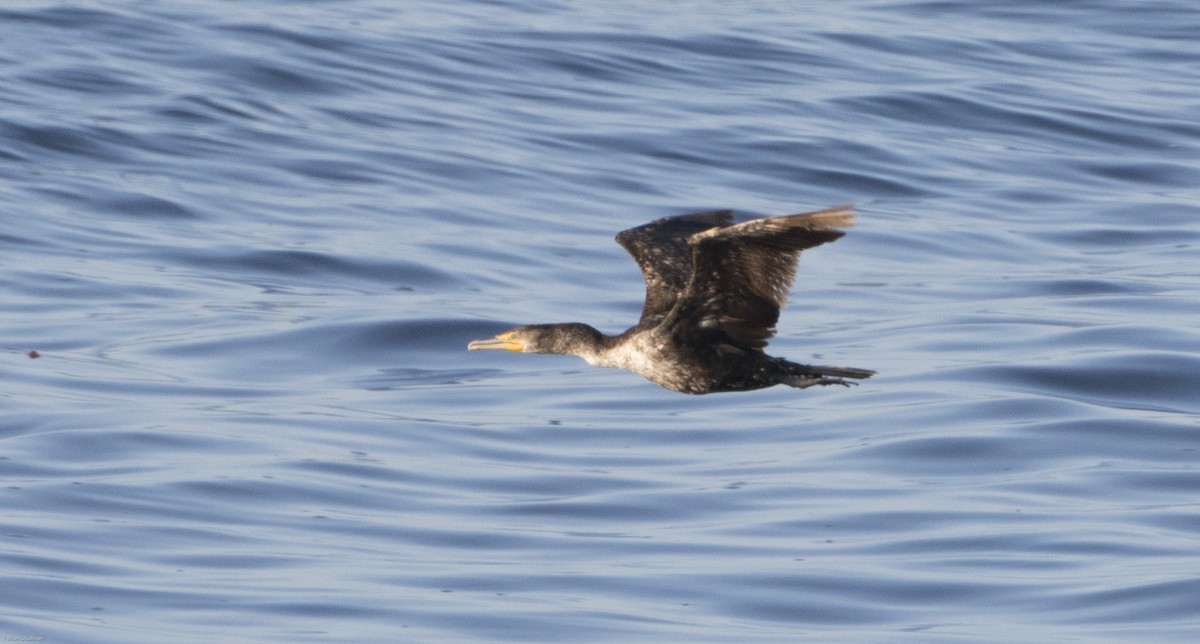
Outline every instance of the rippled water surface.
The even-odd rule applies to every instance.
[[[15,2],[0,11],[0,608],[0,635],[60,641],[654,641],[721,642],[1194,641],[1200,622],[1200,15],[1191,2],[771,2],[214,2]],[[854,201],[861,223],[843,240],[808,252],[771,352],[798,360],[877,369],[879,375],[857,387],[686,396],[568,357],[465,352],[466,342],[520,322],[586,321],[613,333],[637,320],[642,280],[612,234],[658,216],[718,207],[776,215]]]

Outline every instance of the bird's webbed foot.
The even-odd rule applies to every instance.
[[[822,376],[794,376],[785,381],[785,384],[797,388],[807,388],[813,386],[818,386],[839,385],[847,387],[859,384],[842,378]]]

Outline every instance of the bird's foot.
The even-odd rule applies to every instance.
[[[813,386],[818,386],[839,385],[847,387],[859,384],[842,378],[822,376],[794,376],[785,381],[785,384],[797,388],[805,388]]]

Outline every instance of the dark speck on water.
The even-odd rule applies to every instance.
[[[654,642],[1192,642],[1200,628],[1200,326],[1200,220],[1199,9],[1190,3],[875,2],[519,3],[515,2],[127,3],[7,3],[0,11],[0,205],[0,356],[0,558],[0,634],[58,641],[259,641]],[[498,360],[463,346],[518,324],[582,320],[611,335],[640,315],[643,279],[611,234],[664,216],[736,205],[744,216],[797,212],[850,201],[861,214],[853,234],[805,256],[769,349],[800,363],[865,366],[880,373],[857,388],[769,388],[727,396],[683,397],[616,370],[592,368],[572,357]]]

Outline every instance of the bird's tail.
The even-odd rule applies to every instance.
[[[863,379],[868,378],[877,372],[865,369],[812,365],[806,365],[786,362],[788,374],[783,383],[798,388],[804,388],[816,385],[838,385],[849,386],[857,383],[845,380],[846,378],[855,379]]]

